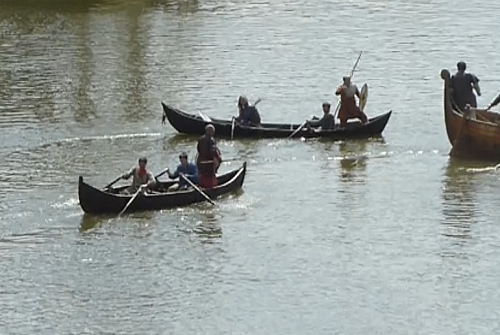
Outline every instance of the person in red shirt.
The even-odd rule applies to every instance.
[[[362,111],[361,111],[356,102],[355,96],[360,97],[360,93],[356,85],[352,84],[350,76],[344,76],[343,79],[343,85],[338,87],[335,93],[336,95],[340,95],[341,101],[341,105],[338,118],[340,119],[340,127],[342,128],[346,126],[348,120],[354,118],[359,118],[364,125],[368,122],[366,114]]]

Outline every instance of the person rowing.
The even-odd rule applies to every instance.
[[[259,112],[255,106],[250,106],[248,100],[245,96],[240,96],[238,100],[238,104],[237,104],[239,112],[239,116],[234,119],[238,124],[242,126],[253,127],[261,127],[261,120]]]
[[[180,176],[184,175],[188,179],[194,184],[197,185],[198,183],[198,170],[196,165],[192,163],[188,162],[188,156],[186,152],[182,152],[179,156],[180,163],[174,173],[167,172],[170,179],[179,178],[179,182],[170,187],[168,191],[182,190],[186,190],[190,186],[186,180]]]
[[[134,167],[128,172],[122,175],[122,179],[127,180],[132,176],[133,178],[132,185],[126,188],[122,193],[129,194],[133,194],[140,190],[143,191],[150,191],[154,188],[156,184],[156,180],[152,172],[146,167],[147,163],[147,157],[141,157],[138,161],[138,166]]]
[[[330,103],[326,102],[322,105],[324,115],[321,119],[315,118],[317,119],[309,120],[306,122],[306,126],[310,128],[317,128],[317,130],[333,130],[335,126],[335,120],[334,116],[330,113],[330,107],[331,107]]]

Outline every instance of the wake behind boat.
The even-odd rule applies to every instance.
[[[334,140],[338,140],[354,138],[367,138],[381,135],[387,124],[390,118],[392,111],[370,119],[365,125],[360,122],[349,122],[345,128],[340,128],[337,124],[333,130],[323,130],[315,131],[305,128],[295,131],[304,125],[298,124],[268,123],[262,123],[260,127],[251,127],[234,124],[231,120],[227,120],[212,118],[202,113],[200,115],[190,114],[168,105],[162,102],[163,111],[165,117],[173,127],[180,133],[191,135],[202,135],[205,130],[205,126],[210,123],[215,126],[218,136],[224,138],[237,138],[241,139],[248,138],[252,139],[271,138],[287,138],[293,135],[298,138],[302,137],[307,138],[326,138]]]

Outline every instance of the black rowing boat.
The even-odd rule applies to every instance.
[[[261,127],[245,127],[235,124],[233,129],[232,120],[212,119],[200,113],[204,117],[187,113],[167,105],[162,102],[163,111],[170,124],[180,133],[192,135],[200,135],[204,134],[204,128],[208,123],[212,123],[216,129],[216,136],[222,138],[251,138],[255,139],[264,138],[287,138],[294,133],[295,130],[301,126],[300,124],[291,124],[263,123]],[[295,134],[294,137],[315,138],[326,138],[335,140],[339,140],[353,138],[366,138],[380,136],[387,124],[393,111],[389,112],[370,119],[368,123],[364,125],[360,122],[349,122],[345,128],[341,128],[337,125],[335,129],[322,131],[313,131],[305,128]]]
[[[190,189],[183,191],[165,192],[168,188],[176,183],[176,181],[168,181],[164,182],[160,182],[154,194],[140,195],[135,199],[126,212],[149,211],[167,209],[186,206],[205,201],[204,197],[194,189]],[[80,175],[78,188],[79,202],[81,207],[86,214],[110,214],[119,213],[126,205],[133,195],[125,195],[118,193],[129,186],[123,186],[105,191],[94,187],[84,182],[83,177]],[[241,189],[245,178],[246,170],[246,162],[239,168],[217,176],[218,186],[213,189],[202,189],[209,197],[214,199],[222,195],[230,193]]]

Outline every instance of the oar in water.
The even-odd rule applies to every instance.
[[[362,51],[361,51],[357,59],[357,60],[354,65],[351,72],[350,77],[352,80],[353,75],[361,57],[362,53]],[[337,113],[338,113],[340,106],[340,99],[339,101],[334,114],[334,118],[335,118]]]
[[[296,135],[299,131],[301,131],[307,123],[307,120],[303,122],[292,134],[287,137],[287,139],[289,139]]]
[[[181,174],[180,177],[181,177],[188,183],[200,194],[208,201],[213,205],[216,205],[216,203],[205,193],[190,180],[185,175]]]

